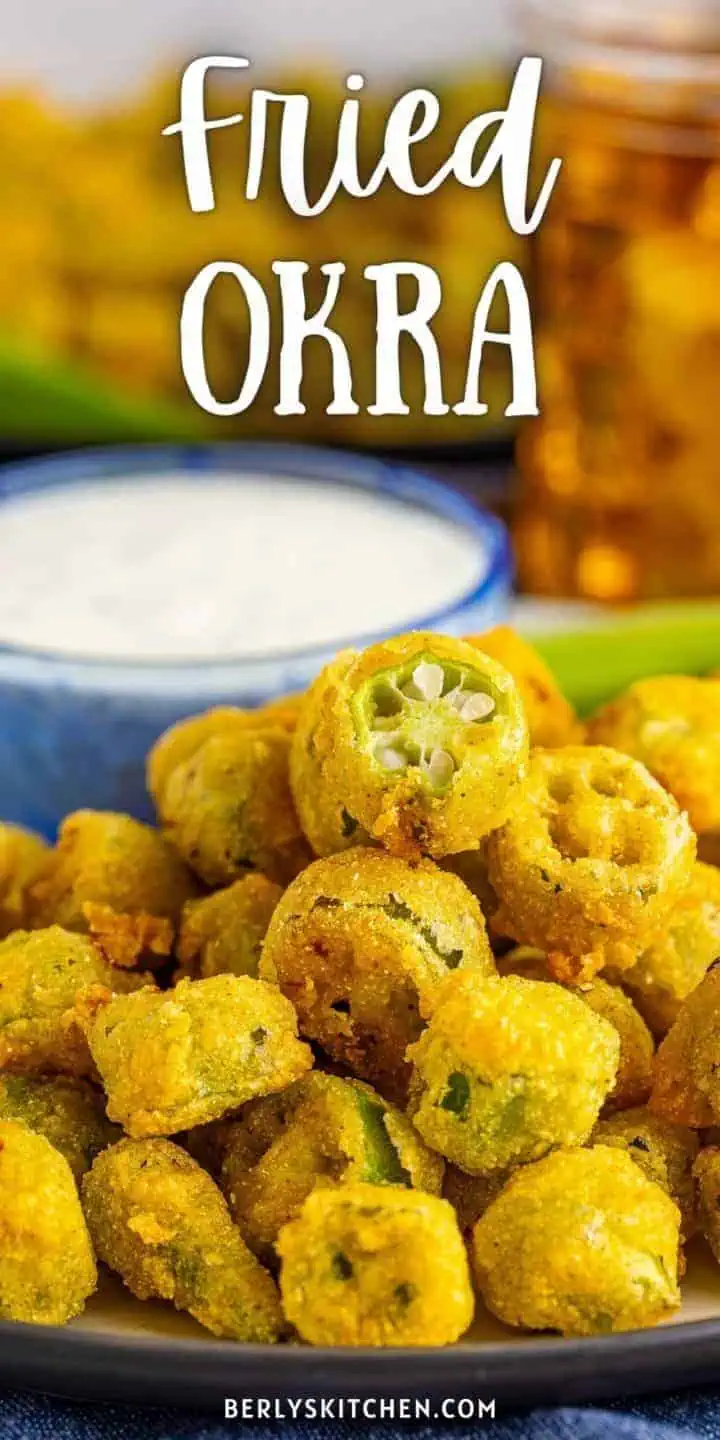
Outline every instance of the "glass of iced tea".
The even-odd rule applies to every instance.
[[[541,416],[527,423],[518,445],[521,480],[516,536],[521,582],[531,591],[612,601],[720,592],[720,0],[524,0],[526,45],[548,59],[541,123],[541,147],[565,160],[548,212],[534,239],[535,330]]]

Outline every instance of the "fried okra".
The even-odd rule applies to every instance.
[[[99,1008],[87,1027],[88,1043],[108,1096],[108,1115],[135,1138],[176,1133],[220,1117],[255,1097],[282,1090],[312,1066],[311,1051],[297,1039],[296,1017],[291,1005],[275,988],[251,977],[223,975],[197,981],[184,980],[170,992],[147,990],[112,1000]]]
[[[289,734],[294,734],[304,700],[304,694],[299,692],[281,696],[274,700],[269,702],[257,711],[249,712],[253,717],[256,724],[259,718],[263,725],[282,728]]]
[[[65,1157],[77,1182],[90,1167],[96,1155],[119,1137],[119,1131],[106,1119],[104,1099],[100,1091],[86,1081],[66,1076],[27,1076],[0,1073],[0,1121],[15,1121],[42,1135]]]
[[[507,1324],[535,1330],[556,1330],[568,1335],[584,1335],[649,1327],[669,1315],[679,1305],[678,1270],[679,1209],[660,1186],[647,1178],[626,1152],[605,1145],[587,1149],[559,1150],[533,1165],[518,1169],[475,1226],[473,1234],[474,1269],[480,1290],[488,1307]]]
[[[649,1097],[652,1086],[654,1045],[653,1038],[644,1020],[629,998],[620,987],[597,977],[569,989],[594,1011],[612,1024],[618,1034],[620,1045],[619,1063],[615,1083],[603,1106],[603,1113],[643,1104]],[[508,952],[497,961],[501,975],[518,975],[527,979],[553,983],[553,977],[549,972],[545,953],[531,947],[519,946]]]
[[[707,1240],[717,1261],[720,1263],[720,1148],[712,1146],[702,1150],[695,1161],[693,1173],[697,1188],[698,1220],[700,1230]]]
[[[691,877],[696,843],[686,816],[681,814],[675,802],[638,762],[605,747],[569,747],[554,751],[537,749],[531,757],[529,778],[522,799],[504,826],[489,838],[488,851],[490,881],[502,904],[493,924],[516,940],[546,950],[551,971],[562,980],[587,979],[609,963],[622,970],[633,965],[638,949],[663,922]]]
[[[229,727],[203,737],[199,720],[184,723],[201,742],[195,746],[188,737],[187,753],[172,734],[159,743],[159,754],[151,758],[149,774],[158,815],[168,838],[193,871],[209,886],[225,886],[249,871],[258,871],[282,885],[294,877],[310,859],[291,797],[288,774],[290,737],[282,728]],[[173,754],[185,756],[171,765],[165,745]]]
[[[330,1189],[317,1189],[307,1198],[298,1217],[281,1230],[277,1246],[282,1262],[280,1284],[285,1314],[303,1339],[314,1345],[381,1346],[449,1345],[460,1338],[472,1321],[474,1305],[465,1247],[451,1206],[440,1198],[417,1191],[359,1183]]]
[[[653,1076],[653,1063],[655,1048],[653,1038],[644,1020],[627,995],[617,986],[597,977],[593,981],[574,988],[572,992],[592,1010],[611,1024],[617,1032],[620,1044],[620,1057],[615,1083],[605,1102],[603,1113],[625,1110],[646,1103],[651,1091]]]
[[[688,812],[691,823],[698,834],[720,830],[720,679],[685,676],[657,676],[637,681],[622,695],[601,709],[590,722],[589,733],[595,743],[610,745],[638,759],[675,798],[680,808]]]
[[[206,741],[219,735],[235,735],[267,728],[284,730],[289,734],[294,732],[304,696],[299,694],[281,697],[263,707],[251,710],[228,706],[214,708],[176,723],[162,734],[149,753],[147,765],[147,781],[149,791],[159,807],[166,786],[176,768],[192,758]]]
[[[313,1072],[279,1095],[257,1100],[244,1107],[239,1119],[227,1127],[220,1183],[234,1218],[250,1247],[262,1256],[270,1254],[280,1228],[296,1216],[303,1202],[316,1187],[359,1182],[407,1186],[439,1194],[444,1168],[441,1158],[429,1152],[402,1112],[382,1099],[376,1092],[359,1081]]]
[[[29,896],[32,888],[45,873],[51,852],[49,846],[38,836],[18,826],[0,823],[0,941],[16,929],[27,928],[30,922],[31,905]]]
[[[329,740],[327,732],[328,709],[342,705],[342,692],[339,687],[350,667],[355,652],[343,651],[328,664],[314,681],[302,702],[290,754],[290,771],[291,787],[304,833],[315,855],[322,857],[374,843],[370,836],[345,806],[341,794],[327,785],[324,774]]]
[[[96,1287],[97,1273],[91,1244],[72,1173],[65,1157],[42,1135],[35,1133],[23,1124],[2,1119],[0,1127],[0,1320],[61,1326],[79,1314]]]
[[[467,1236],[474,1226],[506,1184],[510,1174],[508,1170],[497,1171],[483,1175],[471,1175],[452,1164],[448,1163],[445,1170],[442,1192],[443,1197],[453,1206],[462,1233]]]
[[[248,874],[228,887],[204,898],[189,901],[183,911],[177,947],[177,955],[184,972],[191,976],[207,978],[224,973],[257,977],[262,944],[272,915],[283,893],[281,887],[260,874]]]
[[[642,951],[634,965],[622,974],[622,980],[655,1035],[663,1037],[676,1019],[682,1003],[701,981],[710,966],[720,955],[720,870],[698,861],[694,867],[689,886],[684,890],[663,927]]]
[[[195,890],[192,878],[172,847],[158,831],[123,814],[85,810],[69,815],[60,828],[58,843],[45,876],[33,887],[32,898],[35,924],[59,924],[66,929],[91,934],[113,965],[130,967],[150,957],[166,958],[172,950],[175,930],[183,906]]]
[[[371,849],[357,849],[314,862],[286,891],[272,918],[264,944],[259,973],[278,986],[297,1008],[301,1033],[319,1043],[328,1054],[392,1098],[404,1099],[409,1070],[404,1058],[407,1045],[421,1033],[423,1015],[431,1008],[438,983],[447,972],[461,965],[492,974],[495,968],[479,906],[458,878],[425,861],[412,864]]]
[[[499,907],[499,901],[489,881],[487,857],[487,842],[483,841],[478,849],[447,857],[441,863],[441,868],[448,870],[459,877],[478,901],[489,929],[491,941],[495,935],[494,926],[495,916]]]
[[[93,1074],[93,1066],[81,1022],[86,1007],[109,998],[112,993],[130,991],[146,983],[146,977],[109,966],[94,943],[87,938],[55,926],[32,932],[16,931],[0,944],[0,1069],[30,1073],[57,1072],[81,1076]]]
[[[689,1128],[663,1119],[641,1106],[599,1121],[591,1137],[591,1143],[625,1150],[649,1178],[661,1186],[677,1205],[681,1215],[681,1236],[685,1241],[694,1233],[696,1222],[695,1187],[693,1179],[693,1165],[699,1151],[699,1142],[696,1134]]]
[[[517,685],[527,713],[531,746],[553,748],[582,742],[583,729],[570,703],[562,693],[553,675],[537,650],[511,627],[499,626],[483,633],[466,637],[467,642],[499,662],[511,674]]]
[[[620,1047],[616,1029],[562,987],[512,976],[493,980],[467,972],[446,979],[426,1029],[408,1053],[414,1068],[410,1087],[409,1114],[426,1143],[470,1174],[485,1174],[538,1159],[559,1145],[581,1144],[588,1138],[616,1076]]]
[[[519,691],[511,676],[498,663],[465,642],[420,632],[397,637],[358,653],[347,650],[324,671],[306,699],[293,743],[291,770],[293,792],[303,828],[317,854],[337,849],[338,817],[351,840],[355,826],[390,851],[409,859],[428,854],[436,858],[477,847],[481,838],[503,821],[515,800],[526,769],[528,746],[527,724]]]
[[[250,1252],[232,1222],[222,1195],[212,1180],[182,1148],[162,1139],[136,1141],[126,1139],[100,1154],[83,1183],[83,1199],[90,1232],[99,1258],[120,1276],[127,1287],[139,1300],[158,1298],[172,1302],[178,1310],[187,1311],[213,1334],[231,1340],[264,1343],[276,1342],[284,1328],[279,1301],[273,1279]]]
[[[657,1051],[654,1068],[654,1081],[650,1107],[658,1115],[696,1129],[712,1126],[720,1122],[720,968],[716,963],[681,1007],[676,1020]]]

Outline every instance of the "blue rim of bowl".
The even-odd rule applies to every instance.
[[[0,504],[14,497],[63,486],[93,483],[146,474],[158,476],[175,470],[196,475],[222,470],[245,474],[261,472],[277,478],[313,480],[382,493],[454,522],[475,536],[486,560],[482,580],[434,614],[418,616],[408,628],[440,631],[446,623],[505,594],[512,585],[514,568],[509,535],[504,524],[460,491],[411,467],[338,450],[271,442],[215,443],[195,445],[156,445],[84,449],[0,466]],[[0,644],[0,676],[10,677],[18,666],[31,667],[37,680],[46,666],[56,681],[64,674],[98,680],[111,675],[125,680],[170,677],[187,680],[193,674],[228,676],[231,671],[310,665],[316,656],[319,669],[328,655],[349,646],[363,647],[383,637],[381,632],[340,637],[325,644],[246,655],[240,653],[219,657],[146,658],[139,660],[119,656],[106,659],[36,647]]]

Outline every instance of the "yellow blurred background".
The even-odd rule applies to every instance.
[[[326,0],[269,0],[261,10],[239,13],[231,0],[209,0],[201,13],[187,1],[73,7],[74,26],[65,0],[41,0],[9,17],[9,44],[0,60],[0,446],[32,448],[109,440],[263,437],[312,440],[363,447],[482,456],[487,446],[516,440],[504,413],[511,392],[506,349],[486,346],[482,397],[491,407],[487,418],[425,417],[420,352],[409,342],[401,354],[407,417],[368,417],[374,390],[374,305],[365,265],[408,258],[437,268],[445,298],[434,323],[449,403],[462,395],[474,306],[491,269],[502,258],[522,265],[532,291],[541,416],[517,436],[518,484],[504,496],[512,504],[521,581],[529,591],[610,601],[720,593],[720,467],[715,418],[720,390],[720,6],[713,0],[480,0],[349,2],[339,10]],[[539,148],[564,158],[548,216],[529,248],[517,241],[505,219],[497,185],[473,193],[449,182],[433,195],[413,202],[387,184],[369,201],[341,197],[316,221],[297,220],[271,183],[253,204],[243,201],[245,126],[214,132],[211,145],[218,203],[214,214],[192,215],[187,204],[179,143],[160,134],[176,118],[183,58],[225,50],[257,61],[241,85],[211,82],[210,111],[242,110],[243,84],[302,90],[313,97],[308,166],[320,189],[327,175],[347,73],[361,68],[368,77],[360,150],[371,167],[392,100],[412,83],[430,84],[442,100],[442,125],[422,149],[428,172],[438,165],[467,119],[505,103],[514,56],[533,52],[547,59]],[[319,265],[340,258],[348,267],[334,318],[353,359],[358,416],[328,417],[330,355],[322,342],[309,342],[301,418],[277,418],[277,341],[258,402],[236,420],[211,420],[188,398],[177,352],[181,298],[198,269],[214,259],[238,260],[257,275],[277,312],[271,262],[282,257],[310,263],[309,304],[325,293]],[[221,400],[237,394],[247,355],[247,309],[236,284],[227,278],[215,286],[207,312],[206,347],[211,385]]]

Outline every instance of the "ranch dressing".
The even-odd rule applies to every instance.
[[[453,522],[385,495],[356,488],[256,475],[187,475],[180,473],[47,489],[0,502],[0,643],[96,659],[218,660],[326,646],[379,632],[401,631],[454,604],[483,579],[488,564],[477,537]]]

